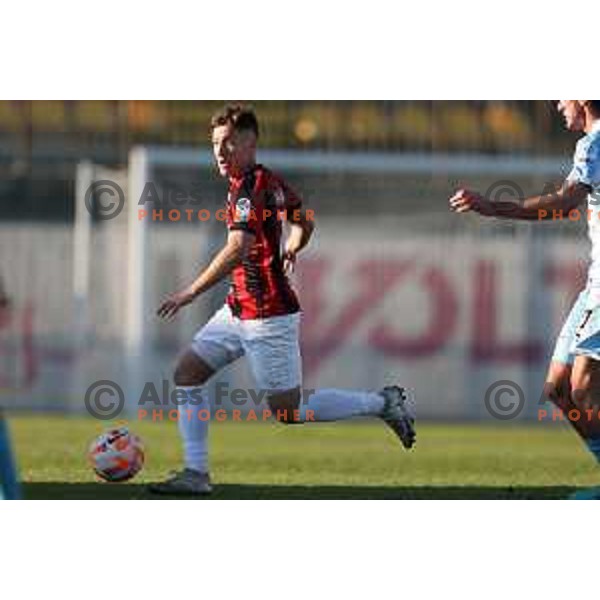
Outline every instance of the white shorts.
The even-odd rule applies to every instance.
[[[248,358],[251,370],[259,390],[280,391],[289,390],[300,386],[302,381],[299,336],[300,313],[253,320],[242,320],[232,315],[229,305],[225,304],[194,336],[191,347],[195,353],[217,371],[244,355]]]
[[[585,355],[600,361],[600,306],[592,293],[590,283],[580,294],[569,314],[558,337],[552,359],[554,361],[566,364],[573,364],[576,355]]]

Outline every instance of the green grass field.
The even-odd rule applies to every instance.
[[[217,487],[212,499],[359,499],[416,498],[421,499],[564,498],[576,489],[600,484],[600,471],[573,433],[565,426],[504,426],[419,424],[417,448],[410,452],[404,451],[391,433],[380,423],[321,424],[291,427],[274,424],[230,423],[211,424],[212,475]],[[90,441],[107,425],[89,418],[11,415],[9,419],[27,499],[113,499],[152,498],[145,490],[145,483],[162,477],[180,466],[180,449],[175,423],[132,422],[130,426],[146,443],[146,466],[133,481],[122,484],[109,484],[97,481],[86,461],[86,450]]]

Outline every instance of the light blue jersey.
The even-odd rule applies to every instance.
[[[597,120],[589,133],[578,141],[573,162],[573,167],[567,179],[571,182],[578,182],[589,186],[591,190],[587,200],[587,210],[588,233],[591,244],[591,258],[588,274],[588,284],[579,296],[564,325],[558,338],[552,360],[572,365],[575,355],[588,355],[600,361],[600,120]]]
[[[587,199],[587,207],[589,211],[587,220],[589,237],[592,246],[591,251],[591,262],[589,268],[589,278],[592,288],[597,288],[600,292],[600,120],[597,120],[589,133],[578,141],[573,161],[573,167],[567,179],[568,181],[581,183],[593,188]],[[597,302],[600,304],[600,293]]]

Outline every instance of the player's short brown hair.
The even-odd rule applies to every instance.
[[[231,125],[236,131],[252,131],[258,138],[259,134],[259,129],[257,117],[253,109],[247,106],[228,104],[212,116],[211,123],[211,131],[217,127],[225,125]]]

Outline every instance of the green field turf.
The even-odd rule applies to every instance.
[[[600,484],[600,470],[567,426],[507,426],[419,424],[417,448],[410,452],[404,451],[390,432],[379,422],[324,424],[290,427],[274,424],[230,423],[211,424],[212,475],[217,487],[212,499],[256,498],[270,499],[373,498],[465,499],[510,498],[564,498],[576,489]],[[99,483],[85,460],[88,443],[107,426],[102,422],[81,418],[11,415],[9,419],[27,498],[83,498],[112,499],[149,498],[144,485],[179,467],[181,455],[175,423],[131,422],[130,427],[145,440],[147,465],[132,482],[121,484]]]

